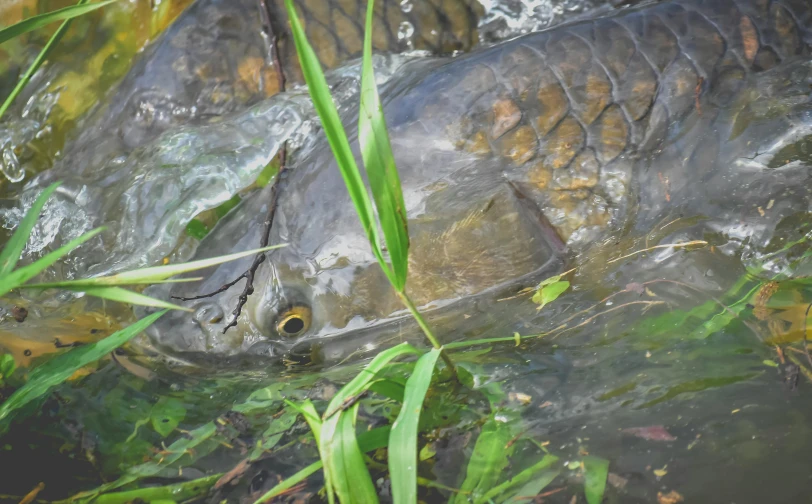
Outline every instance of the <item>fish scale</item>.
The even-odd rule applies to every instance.
[[[792,157],[793,146],[810,128],[810,24],[802,1],[674,0],[527,35],[453,59],[409,62],[381,94],[406,202],[411,243],[407,290],[444,338],[460,334],[463,319],[469,326],[498,308],[491,303],[567,268],[568,254],[587,251],[621,229],[648,233],[657,222],[675,214],[700,217],[710,229],[745,229],[753,243],[761,243],[786,212],[810,207],[809,167]],[[154,343],[166,351],[221,359],[317,353],[323,361],[342,360],[361,351],[417,335],[371,253],[328,146],[323,144],[296,161],[283,181],[271,241],[289,245],[271,252],[256,274],[257,293],[248,300],[235,333],[220,337],[221,325],[193,321],[182,313],[167,315],[150,329]],[[261,191],[228,217],[201,244],[198,257],[224,252],[224,243],[246,244],[260,232],[255,218],[268,195]],[[275,324],[291,305],[312,310],[312,323],[306,332],[290,336],[278,333]],[[237,292],[226,292],[206,302],[228,314],[236,305]],[[192,287],[180,284],[160,289],[181,297],[194,294]],[[768,216],[749,216],[770,199],[780,201]],[[780,148],[786,168],[771,172],[772,155]],[[231,278],[234,265],[223,265],[210,279]],[[355,124],[346,125],[354,144]],[[742,219],[752,219],[751,227],[741,227]]]

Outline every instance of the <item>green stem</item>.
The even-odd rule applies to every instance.
[[[22,76],[13,90],[4,102],[0,107],[0,118],[2,117],[15,99],[30,80],[33,75],[41,65],[54,47],[62,37],[69,27],[71,20],[67,18],[54,33],[40,52],[34,61]],[[90,0],[79,0],[77,5],[83,5]]]
[[[408,309],[413,317],[416,321],[433,347],[440,350],[440,355],[454,376],[457,376],[457,371],[455,366],[439,341],[433,333],[427,323],[418,310],[412,301],[406,293],[396,290],[399,297],[403,303]]]

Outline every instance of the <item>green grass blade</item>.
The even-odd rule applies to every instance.
[[[87,5],[74,5],[53,11],[30,17],[6,28],[0,29],[0,44],[28,32],[57,21],[67,20],[91,12],[117,0],[106,0],[95,4]]]
[[[55,182],[42,191],[32,206],[26,213],[0,254],[0,277],[9,273],[13,270],[19,260],[25,246],[44,206],[50,196],[60,184],[60,182]]]
[[[356,403],[348,409],[326,420],[323,425],[321,442],[319,446],[325,468],[335,492],[342,504],[373,504],[378,502],[376,491],[356,438],[355,425],[359,404]]]
[[[104,230],[102,227],[90,231],[71,241],[65,245],[54,251],[49,253],[33,263],[20,268],[0,277],[0,296],[11,290],[21,286],[27,281],[46,269],[54,263],[60,258],[87,241]]]
[[[418,360],[413,371],[406,384],[403,406],[395,421],[390,435],[389,446],[389,466],[392,495],[394,504],[417,504],[417,445],[418,424],[425,396],[429,387],[435,365],[440,354],[440,349],[433,349]]]
[[[67,30],[70,24],[71,20],[67,18],[54,33],[42,49],[31,65],[22,76],[13,90],[0,107],[0,119],[2,117],[15,99],[30,80],[33,75],[39,68]],[[86,4],[89,0],[78,0],[77,7]]]
[[[330,420],[333,415],[341,410],[343,405],[349,400],[363,392],[367,389],[371,381],[375,379],[377,373],[382,370],[385,365],[396,357],[407,354],[420,355],[419,351],[411,345],[407,343],[403,343],[383,351],[376,355],[370,363],[362,370],[352,380],[339,390],[330,402],[326,411],[323,417],[326,421]]]
[[[587,456],[583,458],[584,476],[584,491],[588,504],[600,504],[603,500],[608,474],[609,461],[605,459],[593,456]]]
[[[409,240],[406,211],[401,187],[372,66],[372,45],[374,0],[368,0],[367,7],[362,69],[358,135],[363,160],[390,258],[397,290],[402,291],[405,287],[408,269],[408,258]]]
[[[254,504],[261,504],[267,502],[283,493],[283,492],[303,481],[323,467],[320,460],[309,465],[276,485],[256,500]]]
[[[460,488],[462,491],[469,492],[474,501],[478,502],[481,497],[497,485],[503,471],[508,465],[508,458],[512,450],[512,446],[508,447],[511,440],[515,434],[510,422],[498,421],[493,413],[484,424],[475,444],[473,453],[468,462],[465,478]],[[458,494],[451,499],[451,504],[469,504],[471,501],[467,495]]]
[[[62,287],[66,290],[77,292],[83,292],[89,295],[113,301],[134,305],[178,310],[191,312],[191,309],[138,293],[120,287],[94,286],[82,286],[78,287]]]
[[[77,370],[111,352],[145,329],[166,312],[165,310],[150,315],[139,320],[133,324],[95,343],[75,348],[54,358],[42,365],[32,370],[27,383],[12,394],[0,407],[0,421],[4,420],[11,412],[48,393],[50,389],[63,382]]]
[[[90,286],[112,286],[146,284],[160,283],[172,276],[206,268],[278,248],[287,246],[282,244],[207,259],[183,263],[137,269],[109,276],[39,284],[32,284],[26,287],[37,288],[50,288],[54,287],[67,288]]]
[[[475,502],[478,503],[486,503],[500,495],[519,485],[526,484],[539,475],[538,473],[548,468],[558,461],[558,457],[548,454],[546,454],[541,460],[530,467],[522,471],[513,477],[493,487]],[[544,485],[536,488],[535,492],[536,494],[554,479],[558,472],[546,473],[546,478],[542,481]]]
[[[340,171],[363,228],[366,233],[374,254],[390,281],[395,283],[393,274],[383,258],[377,226],[371,201],[356,163],[344,129],[316,54],[307,39],[294,7],[292,0],[284,0],[298,56],[307,87],[338,165]]]
[[[254,504],[261,504],[269,501],[275,497],[280,495],[286,490],[294,486],[307,478],[323,467],[321,461],[317,461],[302,469],[293,475],[287,478],[272,488],[258,499]],[[386,446],[390,431],[389,427],[385,426],[361,433],[357,438],[358,444],[362,452],[370,452],[382,448]]]
[[[347,405],[368,387],[385,365],[395,358],[405,354],[420,354],[415,348],[407,343],[402,343],[380,353],[346,385],[339,390],[330,402],[324,415],[318,445],[321,458],[324,465],[326,485],[328,489],[328,497],[332,499],[331,485],[343,504],[354,502],[377,502],[377,497],[367,469],[356,442],[354,427],[354,419],[357,412],[357,403],[350,408],[352,414],[345,411]],[[373,498],[375,500],[351,500],[357,491],[364,499]]]

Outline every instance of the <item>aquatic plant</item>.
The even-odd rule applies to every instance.
[[[18,389],[0,405],[0,433],[5,425],[4,420],[15,410],[44,395],[53,387],[63,382],[79,369],[103,357],[140,333],[169,309],[189,310],[185,308],[123,288],[122,285],[139,285],[185,281],[196,281],[200,278],[169,279],[173,276],[205,268],[283,246],[279,245],[204,260],[132,270],[109,276],[45,283],[26,284],[30,279],[34,278],[77,247],[97,235],[104,228],[98,228],[88,232],[32,263],[15,269],[27,241],[46,202],[59,185],[58,181],[43,190],[26,214],[0,253],[0,296],[22,287],[41,290],[55,288],[83,293],[101,298],[130,304],[162,308],[163,310],[145,317],[137,322],[95,343],[72,349],[32,370],[26,383]],[[7,377],[13,372],[13,368],[0,372],[0,378]]]
[[[62,23],[53,34],[29,67],[23,74],[13,90],[0,106],[0,119],[3,116],[13,102],[43,63],[53,49],[59,42],[67,30],[73,18],[86,14],[117,0],[107,0],[90,5],[86,5],[90,0],[79,0],[76,5],[31,17],[0,30],[0,44],[6,41],[38,28],[63,19]]]

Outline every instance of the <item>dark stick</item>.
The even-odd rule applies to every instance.
[[[265,253],[259,253],[254,258],[252,265],[244,272],[236,278],[217,289],[209,293],[191,297],[172,297],[186,301],[207,298],[226,291],[244,278],[246,281],[243,290],[238,299],[238,304],[232,312],[232,318],[223,330],[223,334],[230,328],[236,326],[243,307],[246,303],[250,295],[254,293],[253,283],[257,269],[266,259]],[[285,91],[286,80],[281,62],[278,46],[278,38],[275,33],[271,21],[272,15],[266,0],[258,0],[258,4],[264,32],[269,39],[270,53],[273,64],[277,70],[278,87],[280,92]],[[260,248],[266,247],[270,239],[270,233],[274,219],[278,198],[278,190],[282,173],[286,166],[287,143],[283,142],[279,152],[279,169],[272,184],[270,200],[262,237],[260,243]]]
[[[805,314],[803,326],[803,348],[808,361],[812,367],[812,358],[809,351],[807,341],[807,321],[809,316],[810,310],[812,307],[812,303],[810,303],[805,310]]]

